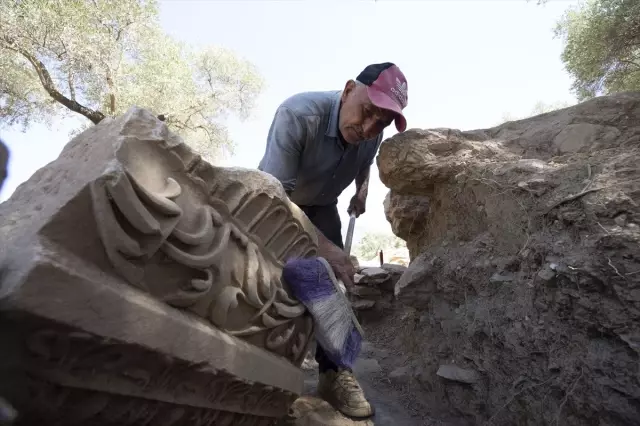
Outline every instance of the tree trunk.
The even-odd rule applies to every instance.
[[[109,115],[114,115],[116,108],[116,100],[114,84],[111,71],[107,66],[106,72],[106,76],[107,86],[109,90],[109,95],[108,93],[109,101]]]
[[[97,124],[106,116],[99,111],[96,111],[82,105],[76,101],[68,98],[58,91],[52,79],[50,74],[43,63],[30,53],[24,49],[17,46],[12,42],[5,40],[8,44],[8,48],[20,54],[30,62],[34,68],[40,80],[43,87],[52,98],[69,109],[84,116],[89,119],[92,123]]]

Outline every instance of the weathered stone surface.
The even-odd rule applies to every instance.
[[[388,272],[391,276],[398,277],[402,275],[407,269],[407,267],[403,265],[384,263],[381,268]]]
[[[637,367],[640,362],[640,169],[640,93],[625,93],[593,99],[576,106],[488,129],[466,132],[447,129],[408,131],[384,141],[377,159],[381,180],[390,188],[387,215],[394,230],[410,247],[412,262],[394,287],[400,303],[415,311],[416,327],[407,327],[406,334],[397,340],[423,370],[421,397],[427,405],[451,412],[465,413],[471,424],[513,424],[578,426],[599,418],[600,423],[614,426],[638,423],[640,406],[627,403],[640,398]],[[436,372],[440,365],[471,365],[490,379],[471,386],[455,386],[439,379]],[[517,404],[517,410],[504,405]]]
[[[355,275],[355,281],[359,284],[353,293],[362,297],[367,297],[376,296],[373,298],[377,299],[386,294],[393,295],[395,285],[406,269],[408,268],[402,265],[385,263],[380,267],[361,268],[361,273]]]
[[[406,271],[408,266],[393,264],[383,264],[382,269],[386,270],[389,274],[389,279],[388,284],[383,285],[384,290],[392,292],[394,291],[395,285]]]
[[[615,141],[622,133],[617,128],[608,126],[596,125],[589,123],[567,124],[554,139],[553,144],[559,154],[583,152],[589,150],[595,143],[600,142],[605,145],[608,145]]]
[[[494,273],[489,279],[490,282],[495,283],[503,283],[510,282],[514,281],[516,277],[515,278],[514,274],[508,273]]]
[[[355,285],[351,288],[350,292],[358,297],[367,298],[367,297],[375,299],[381,297],[382,293],[379,289],[372,287],[361,285]]]
[[[475,383],[479,380],[479,376],[475,370],[467,369],[454,365],[441,365],[438,369],[436,374],[440,377],[453,381],[469,384]]]
[[[216,168],[203,161],[149,112],[134,108],[118,119],[106,120],[70,141],[57,160],[40,170],[0,207],[0,277],[0,337],[3,341],[0,393],[19,409],[25,425],[70,424],[224,424],[268,425],[285,413],[304,385],[300,366],[313,333],[313,323],[302,305],[292,298],[280,278],[283,262],[290,257],[316,254],[315,234],[309,220],[288,200],[278,182],[265,173],[235,168]]]
[[[428,254],[421,255],[414,259],[407,269],[395,284],[394,294],[397,299],[409,305],[416,306],[422,308],[428,306],[430,296],[433,292],[435,286],[432,280],[432,271],[436,258],[430,259]]]
[[[0,139],[0,191],[1,191],[5,180],[8,174],[9,150]]]
[[[366,310],[371,309],[375,306],[376,302],[374,300],[362,299],[357,299],[352,302],[352,305],[353,309],[358,310]]]
[[[379,363],[376,359],[370,358],[364,358],[360,357],[356,362],[353,368],[354,372],[357,376],[369,376],[379,374],[381,371],[381,367]]]
[[[420,232],[420,230],[426,228],[426,222],[429,209],[429,200],[426,196],[402,194],[398,196],[393,190],[386,194],[383,204],[386,218],[391,225],[393,233],[404,239],[409,236]],[[410,253],[410,258],[413,259],[417,252],[415,247],[411,247],[408,241],[407,246]]]
[[[399,366],[389,373],[389,378],[392,382],[400,384],[404,384],[410,381],[413,373],[410,366]]]
[[[381,284],[389,278],[389,273],[385,270],[381,268],[377,267],[368,267],[361,270],[360,273],[361,277],[359,279],[358,284],[365,284],[374,285]]]
[[[547,282],[551,280],[556,276],[556,272],[547,264],[546,264],[539,270],[537,274],[538,278],[545,282]]]
[[[374,422],[370,420],[357,421],[346,418],[338,412],[327,402],[317,397],[309,396],[305,396],[296,400],[291,409],[291,411],[287,418],[278,423],[278,426],[373,426]]]
[[[387,270],[377,267],[368,267],[360,269],[360,274],[356,274],[355,280],[357,284],[352,293],[354,295],[352,303],[353,309],[368,313],[373,315],[365,315],[360,319],[364,321],[374,319],[379,319],[390,304],[392,298],[393,288],[391,282],[391,275]]]
[[[412,129],[396,135],[381,145],[377,160],[380,176],[384,184],[391,188],[397,193],[404,194],[422,195],[421,191],[432,189],[434,184],[447,182],[455,179],[457,175],[465,170],[469,161],[476,161],[495,158],[494,144],[467,138],[467,133],[456,130],[448,129],[420,130]],[[415,207],[430,205],[428,198],[415,203]],[[499,155],[506,160],[514,157],[505,153]],[[414,207],[414,203],[409,202],[407,205]],[[389,201],[393,203],[393,193]],[[483,139],[489,139],[485,135]]]

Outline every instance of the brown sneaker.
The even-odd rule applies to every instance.
[[[347,370],[341,370],[337,371],[329,370],[324,373],[320,373],[318,388],[318,394],[338,410],[349,417],[360,418],[368,418],[374,416],[374,410],[370,403],[366,400],[364,393],[357,380],[351,371]]]

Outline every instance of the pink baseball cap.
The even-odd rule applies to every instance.
[[[399,132],[405,131],[407,126],[406,120],[402,111],[408,104],[407,82],[405,76],[395,64],[389,62],[385,63],[368,65],[357,77],[358,81],[366,85],[369,98],[372,103],[380,108],[396,113],[395,122],[396,127]]]

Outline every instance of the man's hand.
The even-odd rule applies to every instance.
[[[333,247],[328,250],[326,250],[323,256],[332,268],[338,279],[342,281],[348,292],[350,292],[354,285],[353,278],[356,272],[355,268],[349,256],[343,251],[333,244]]]
[[[337,278],[342,281],[347,290],[350,291],[354,284],[353,280],[356,270],[349,256],[337,246],[327,239],[321,231],[316,228],[316,232],[318,239],[318,256],[323,257],[329,264],[333,270]]]
[[[366,209],[365,207],[366,203],[366,194],[364,195],[361,193],[356,193],[352,198],[349,206],[347,211],[350,216],[353,213],[357,217],[364,213]]]

